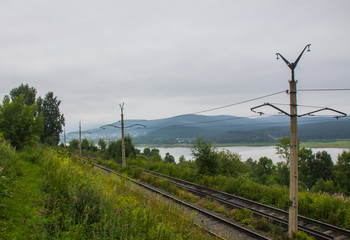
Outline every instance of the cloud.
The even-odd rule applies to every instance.
[[[350,48],[347,42],[350,36],[348,11],[350,3],[346,1],[296,1],[292,2],[271,0],[267,1],[155,1],[91,1],[73,0],[51,1],[35,0],[28,2],[3,1],[0,5],[0,76],[2,83],[0,91],[2,96],[21,83],[26,83],[37,88],[40,96],[51,90],[62,100],[62,109],[66,117],[67,127],[75,125],[79,120],[91,122],[113,122],[118,115],[118,103],[126,102],[126,117],[151,119],[198,111],[228,104],[287,89],[290,72],[284,62],[275,60],[275,53],[279,52],[293,62],[306,44],[311,43],[312,52],[304,55],[296,70],[299,88],[349,88],[348,78],[350,58]],[[344,111],[350,112],[348,92],[325,97],[327,93],[300,94],[303,104],[316,104],[338,106]],[[230,109],[209,113],[245,115],[252,106],[246,105]],[[288,102],[288,97],[278,97],[271,100]]]

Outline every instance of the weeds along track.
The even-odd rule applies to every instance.
[[[236,208],[241,209],[245,208],[251,210],[255,216],[263,217],[268,219],[273,222],[282,226],[288,229],[288,212],[280,209],[263,204],[247,199],[223,192],[209,188],[186,181],[144,169],[143,171],[161,178],[169,180],[173,184],[202,197],[209,197],[215,200],[229,209],[233,209]],[[350,231],[345,229],[302,216],[298,216],[298,229],[317,239],[328,240],[334,239],[335,240],[341,240],[350,239]]]
[[[144,172],[166,180],[178,187],[186,190],[201,197],[208,197],[218,202],[223,205],[228,209],[248,209],[253,212],[254,215],[258,217],[263,217],[287,229],[288,227],[288,212],[283,210],[240,197],[196,184],[166,175],[144,169],[143,170]],[[298,216],[298,229],[317,239],[324,240],[350,240],[350,231],[345,229],[302,216]],[[197,210],[197,207],[174,198],[171,196],[154,188],[152,191],[156,192],[177,202],[184,205],[189,205],[192,209]],[[139,182],[129,178],[129,180],[143,187],[142,184],[146,188],[153,188],[148,185]],[[108,172],[113,172],[118,175],[121,175],[100,165],[94,164],[94,166],[101,168]],[[249,231],[252,231],[234,223],[238,228],[242,228]],[[97,160],[92,157],[89,157],[90,160]],[[261,235],[262,239],[268,239]],[[201,208],[198,212],[204,211]],[[224,218],[225,221],[232,222]],[[209,217],[210,211],[208,215]]]
[[[154,193],[159,194],[166,198],[171,200],[179,205],[184,206],[192,210],[194,210],[203,215],[207,218],[216,222],[219,224],[223,224],[227,226],[237,230],[245,235],[251,237],[248,239],[255,239],[270,240],[272,239],[242,226],[233,222],[226,218],[218,216],[219,215],[214,214],[210,211],[185,202],[176,198],[172,195],[158,189],[147,184],[145,184],[123,175],[102,165],[96,164],[90,161],[91,159],[96,160],[96,159],[89,157],[89,161],[83,158],[78,158],[89,164],[102,170],[108,174],[114,174],[122,178],[125,178],[131,182],[137,185]],[[200,225],[196,224],[197,226],[202,228],[206,231],[214,236],[218,239],[225,239],[217,233],[212,230],[204,228]],[[241,239],[245,239],[248,237],[244,237]]]

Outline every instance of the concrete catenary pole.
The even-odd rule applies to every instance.
[[[296,61],[291,63],[286,59],[279,53],[276,53],[278,59],[279,55],[281,57],[291,70],[291,80],[289,81],[290,87],[290,92],[289,90],[290,98],[290,177],[289,216],[289,223],[288,232],[290,239],[294,236],[298,230],[298,145],[297,122],[298,117],[297,112],[297,88],[296,86],[297,82],[295,79],[294,71],[299,61],[305,50],[310,51],[310,44],[305,46],[305,47],[296,60]]]
[[[81,145],[81,121],[79,121],[79,154],[81,155],[82,154]]]
[[[120,104],[121,112],[121,126],[122,142],[122,168],[125,168],[126,164],[125,155],[125,149],[124,132],[124,115],[123,113],[124,103],[122,104]]]
[[[298,145],[297,122],[297,107],[296,90],[296,86],[297,82],[293,79],[289,81],[290,87],[290,195],[289,200],[290,198],[289,213],[289,228],[288,232],[290,237],[294,236],[298,229]]]
[[[67,146],[66,141],[66,131],[64,127],[64,148],[68,147]]]

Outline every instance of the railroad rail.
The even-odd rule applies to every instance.
[[[288,212],[283,210],[244,198],[213,189],[196,184],[156,172],[145,169],[142,170],[145,172],[166,179],[175,185],[202,197],[209,197],[215,200],[229,208],[236,208],[241,209],[245,208],[251,210],[255,216],[265,217],[275,223],[287,228],[288,226]],[[299,215],[298,218],[298,229],[305,232],[316,239],[323,240],[350,240],[350,231],[342,228]],[[138,184],[143,184],[131,179],[130,180]],[[88,158],[96,160],[95,158],[90,157]],[[99,166],[101,165],[93,164]]]
[[[280,209],[263,204],[247,199],[206,187],[186,181],[176,178],[155,172],[144,169],[145,172],[167,179],[177,186],[185,189],[193,193],[203,197],[207,196],[215,200],[229,208],[238,208],[240,209],[245,208],[251,210],[254,215],[266,218],[282,226],[287,227],[288,225],[288,212]],[[350,239],[350,231],[345,229],[302,216],[298,216],[298,229],[303,231],[317,239],[324,240],[343,240]]]
[[[239,225],[223,217],[218,216],[209,211],[198,207],[192,204],[187,203],[179,199],[175,198],[175,197],[156,188],[140,182],[133,179],[125,176],[102,165],[96,164],[86,160],[82,159],[83,161],[87,162],[93,166],[101,169],[106,172],[110,174],[111,173],[116,175],[122,178],[125,178],[134,183],[150,191],[161,195],[166,198],[170,199],[178,204],[186,207],[196,211],[216,221],[226,225],[246,234],[250,236],[255,239],[270,240],[272,239],[261,234]],[[212,231],[204,228],[205,231],[216,237],[220,239],[225,239]],[[200,227],[202,226],[196,225]]]

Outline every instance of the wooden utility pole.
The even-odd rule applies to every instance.
[[[122,104],[120,104],[121,112],[121,126],[122,142],[122,168],[125,168],[126,164],[125,155],[125,149],[124,132],[124,117],[123,113],[124,103]]]

